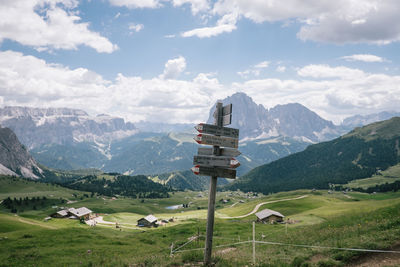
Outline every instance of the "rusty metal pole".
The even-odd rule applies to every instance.
[[[205,246],[204,259],[204,265],[210,265],[211,263],[212,248],[213,234],[215,207],[216,194],[217,178],[216,176],[211,176],[210,181],[210,187],[208,207],[207,221],[206,234]],[[222,114],[222,107],[223,109],[222,103],[218,102],[216,105],[215,125],[223,127]],[[220,146],[213,146],[213,154],[219,157],[220,153]]]

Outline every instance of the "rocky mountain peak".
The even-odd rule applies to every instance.
[[[331,122],[323,119],[314,112],[310,110],[306,107],[298,103],[293,103],[282,105],[278,105],[268,110],[263,105],[255,103],[252,98],[243,93],[236,93],[220,101],[225,105],[231,103],[233,104],[233,111],[231,127],[240,129],[240,139],[257,139],[281,136],[287,136],[312,143],[330,139],[339,135],[337,127]],[[215,105],[210,111],[210,115],[207,123],[213,123],[214,119],[212,115],[215,109]]]
[[[19,141],[16,135],[11,129],[7,128],[0,128],[0,174],[13,175],[36,179],[42,177],[42,171],[35,161],[30,155],[25,148]]]

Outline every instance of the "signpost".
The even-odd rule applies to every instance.
[[[195,129],[201,133],[228,137],[233,138],[238,138],[239,136],[239,130],[234,128],[222,127],[216,126],[216,125],[200,123],[196,127],[195,125]]]
[[[210,183],[210,189],[208,207],[205,251],[204,256],[204,265],[210,265],[211,261],[213,232],[215,209],[216,190],[217,178],[220,177],[236,179],[236,169],[240,164],[234,157],[241,154],[236,148],[238,148],[239,129],[224,127],[223,126],[231,124],[232,118],[232,104],[224,106],[220,103],[217,103],[215,113],[214,111],[215,125],[201,123],[194,127],[200,132],[194,139],[197,143],[205,145],[211,145],[214,147],[198,147],[198,155],[194,156],[193,164],[195,165],[192,169],[193,173],[197,175],[211,176]]]
[[[238,139],[236,138],[224,137],[220,136],[208,135],[202,134],[198,134],[194,139],[197,143],[202,144],[217,146],[229,147],[234,148],[238,148]]]
[[[220,152],[221,156],[232,157],[240,156],[241,152],[235,149],[224,148],[220,148]],[[213,148],[211,147],[199,147],[198,150],[198,155],[213,155]]]
[[[211,166],[229,168],[236,168],[240,166],[240,162],[235,159],[231,157],[215,156],[207,156],[197,155],[199,156],[194,156],[193,164],[198,165],[207,166]]]
[[[192,167],[192,169],[193,173],[197,175],[208,176],[212,176],[229,178],[233,179],[236,178],[236,170],[234,169],[230,169],[216,168],[205,166],[195,165],[197,166]]]

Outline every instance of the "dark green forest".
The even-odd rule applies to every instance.
[[[120,195],[135,198],[162,198],[169,197],[168,191],[171,191],[171,188],[154,182],[148,179],[146,176],[142,175],[133,176],[117,175],[112,179],[107,179],[94,175],[89,175],[77,179],[64,181],[59,185],[72,189],[96,193],[107,196],[111,196]]]

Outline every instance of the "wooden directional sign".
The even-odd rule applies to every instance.
[[[194,156],[193,164],[195,165],[210,166],[220,167],[231,168],[236,168],[240,166],[240,165],[239,161],[231,157],[215,156],[208,156],[196,155],[198,156]]]
[[[232,169],[228,169],[216,167],[210,167],[198,165],[195,166],[191,169],[195,175],[209,176],[220,177],[235,179],[236,177],[236,170]]]
[[[214,125],[201,123],[196,126],[195,125],[195,129],[201,133],[215,135],[229,137],[234,138],[238,138],[239,136],[239,129],[225,127],[221,127]]]
[[[232,113],[232,104],[229,104],[225,106],[222,109],[222,116],[224,116]],[[214,117],[215,118],[216,118],[217,112],[216,110],[213,115]]]
[[[241,152],[235,149],[224,148],[220,148],[220,152],[221,156],[232,157],[240,156]],[[198,155],[213,155],[213,148],[211,147],[198,147]]]
[[[222,122],[224,127],[225,126],[231,124],[232,120],[232,114],[230,114],[223,116]]]
[[[234,148],[238,148],[238,140],[237,138],[233,138],[217,136],[201,134],[198,134],[194,139],[197,143],[201,144],[217,146],[228,147]]]
[[[232,120],[232,104],[231,104],[224,106],[222,109],[222,124],[223,126],[231,124]],[[216,110],[213,115],[214,115],[214,118],[217,119],[217,110]]]

